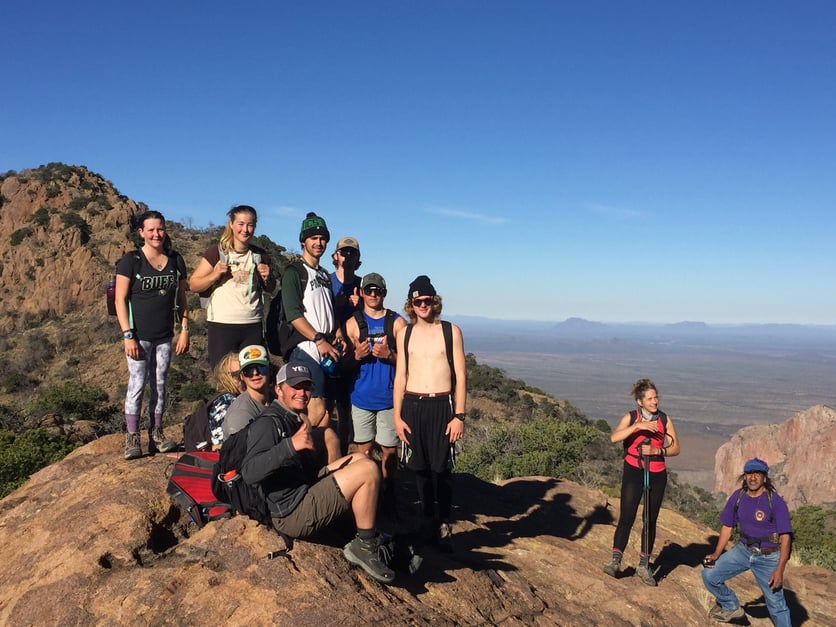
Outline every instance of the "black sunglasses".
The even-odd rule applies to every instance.
[[[251,378],[257,373],[261,375],[268,375],[269,367],[265,365],[248,365],[241,370],[242,375],[247,378]]]
[[[339,254],[345,257],[354,256],[358,254],[358,252],[355,248],[346,247],[338,250]]]
[[[412,300],[413,307],[428,307],[432,306],[434,302],[432,296],[427,298],[421,298]]]
[[[367,295],[371,295],[375,293],[379,294],[381,296],[385,296],[387,293],[386,289],[375,286],[367,286],[363,288],[363,292]]]

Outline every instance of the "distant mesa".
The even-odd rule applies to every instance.
[[[601,330],[607,326],[603,323],[594,321],[590,321],[582,318],[574,317],[570,317],[563,321],[556,324],[553,328],[560,330]]]

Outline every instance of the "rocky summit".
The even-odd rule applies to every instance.
[[[159,455],[128,462],[121,459],[123,437],[111,434],[77,449],[65,459],[34,474],[28,482],[0,502],[0,625],[368,625],[709,625],[708,610],[713,601],[700,584],[700,559],[710,551],[716,537],[711,530],[666,509],[660,514],[657,543],[659,588],[647,588],[634,575],[640,530],[637,524],[624,560],[625,575],[615,580],[600,570],[609,557],[618,501],[597,490],[549,478],[520,478],[496,485],[465,475],[456,475],[457,517],[452,554],[425,548],[423,565],[416,574],[400,573],[394,585],[382,586],[343,559],[339,540],[324,544],[297,541],[289,553],[268,560],[268,553],[285,548],[277,534],[242,516],[220,520],[199,529],[171,502],[164,489],[177,455]],[[829,594],[836,585],[836,573],[791,563],[785,579],[794,624],[833,625]],[[733,581],[752,625],[771,625],[754,579],[748,572]]]
[[[802,505],[817,505],[836,506],[836,457],[832,454],[836,447],[836,411],[831,407],[819,405],[798,413],[779,425],[756,425],[743,428],[734,434],[729,441],[719,448],[715,457],[715,490],[727,494],[739,487],[743,465],[747,459],[757,457],[766,461],[770,468],[769,477],[792,511]]]

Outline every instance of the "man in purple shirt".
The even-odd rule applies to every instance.
[[[718,601],[708,614],[718,622],[727,622],[745,617],[745,613],[736,595],[724,582],[747,570],[751,570],[763,594],[769,614],[777,627],[791,626],[790,613],[784,597],[783,584],[784,571],[791,552],[792,527],[787,505],[777,493],[768,477],[768,465],[762,460],[755,458],[746,461],[741,477],[742,486],[730,496],[720,517],[722,529],[714,552],[705,557],[702,577],[705,587]],[[732,549],[723,553],[735,526],[739,526],[740,540]]]

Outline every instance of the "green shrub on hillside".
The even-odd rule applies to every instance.
[[[4,497],[25,482],[32,473],[61,459],[73,450],[74,446],[69,444],[61,437],[50,435],[45,429],[37,428],[18,434],[7,431],[0,431],[0,498]]]
[[[793,551],[803,563],[820,566],[832,570],[836,570],[836,511],[813,505],[805,505],[791,512],[791,516],[794,534]]]
[[[91,420],[98,420],[107,417],[116,412],[117,408],[108,403],[108,394],[100,388],[70,380],[47,387],[43,389],[35,404],[37,410],[44,414],[53,413],[72,420],[86,419]]]
[[[13,232],[10,237],[10,242],[11,246],[16,246],[20,244],[23,240],[33,234],[33,230],[30,226],[25,226]]]
[[[570,478],[587,455],[586,448],[594,440],[603,436],[598,430],[580,422],[559,420],[550,418],[538,418],[512,427],[506,426],[497,427],[489,433],[487,439],[462,452],[457,461],[456,471],[470,473],[486,481],[493,481],[521,476],[539,475]]]
[[[50,218],[50,208],[46,206],[43,206],[38,209],[30,216],[29,220],[38,226],[44,226],[48,225]]]

